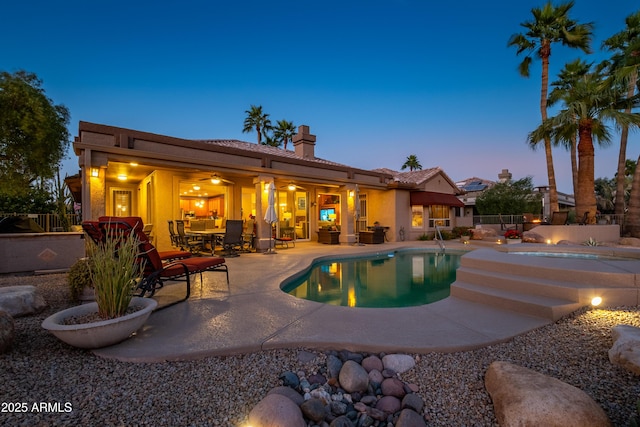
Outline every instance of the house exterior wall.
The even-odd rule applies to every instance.
[[[367,196],[367,225],[372,225],[376,221],[388,228],[387,239],[394,242],[400,239],[399,231],[403,228],[405,241],[423,233],[411,234],[410,191],[418,189],[447,193],[456,193],[456,187],[444,173],[439,173],[417,187],[413,184],[394,182],[394,176],[386,170],[368,171],[312,157],[312,146],[306,147],[306,158],[298,157],[295,152],[236,141],[217,140],[207,141],[193,141],[91,123],[81,122],[78,137],[73,145],[81,166],[83,189],[83,220],[93,219],[112,213],[111,198],[112,190],[120,188],[131,190],[134,195],[130,215],[141,216],[146,223],[153,223],[155,243],[161,251],[170,247],[167,221],[181,218],[180,201],[180,183],[184,180],[200,178],[206,173],[215,171],[230,175],[233,181],[228,187],[225,216],[230,219],[245,219],[247,214],[242,212],[242,188],[252,188],[255,193],[259,248],[267,248],[271,234],[271,227],[262,220],[267,204],[267,195],[263,190],[264,184],[273,181],[280,187],[291,181],[301,183],[308,194],[309,234],[311,240],[317,240],[319,209],[316,203],[319,193],[340,194],[341,243],[355,242],[353,193],[356,183]],[[127,165],[134,161],[146,167],[144,174],[125,183],[115,180],[115,165]],[[315,145],[315,136],[308,134],[308,126],[300,138]],[[90,177],[91,168],[99,169],[99,177]]]

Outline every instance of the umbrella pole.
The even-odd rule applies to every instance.
[[[275,250],[275,240],[273,237],[273,223],[270,224],[271,229],[270,240],[269,239],[270,245],[269,249],[266,252],[262,253],[268,255],[271,254],[277,254],[277,252]],[[273,250],[272,247],[272,241],[273,243]]]

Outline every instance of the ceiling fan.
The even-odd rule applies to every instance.
[[[307,190],[304,188],[299,186],[292,182],[289,183],[289,184],[279,187],[282,188],[286,188],[291,191],[293,191],[297,189],[300,190]]]
[[[215,173],[208,178],[203,178],[199,180],[204,181],[205,181],[209,180],[212,184],[217,185],[222,183],[229,184],[236,184],[232,181],[228,180],[221,177],[216,173]]]

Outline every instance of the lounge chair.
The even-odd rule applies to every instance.
[[[566,211],[556,211],[552,213],[552,216],[550,221],[546,223],[543,224],[545,225],[566,225],[568,220],[568,212]]]
[[[82,221],[82,227],[83,231],[97,244],[103,243],[106,237],[103,230],[100,226],[100,220],[111,218],[116,218],[120,220],[125,220],[130,224],[131,228],[135,228],[137,221],[142,224],[141,218],[137,217],[102,217],[97,221]],[[192,256],[191,252],[179,250],[172,250],[170,251],[164,251],[158,252],[158,255],[162,261],[170,261],[180,259],[188,258]],[[140,241],[149,241],[148,237],[141,227],[140,230],[136,232]]]
[[[142,232],[142,220],[138,217],[100,217],[98,226],[104,236],[120,235],[124,238],[134,235],[139,239],[139,251],[137,262],[144,265],[143,278],[134,292],[135,296],[152,297],[158,289],[163,287],[165,281],[182,281],[186,283],[186,296],[182,299],[163,306],[162,308],[187,300],[190,295],[191,280],[190,275],[199,273],[202,281],[202,273],[208,271],[224,272],[229,285],[228,269],[224,259],[220,257],[191,257],[167,262],[163,262],[156,248],[147,240]]]
[[[585,225],[588,223],[589,217],[589,211],[586,211],[583,216],[583,218],[579,221],[578,222],[579,225]]]

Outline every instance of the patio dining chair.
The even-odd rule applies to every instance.
[[[178,235],[175,230],[174,221],[172,220],[168,220],[168,227],[171,244],[174,247],[178,247],[184,250],[184,249],[180,244],[180,240]]]
[[[245,241],[243,235],[243,220],[226,220],[226,226],[225,233],[222,241],[223,253],[224,256],[231,257],[239,256],[238,250],[243,251],[244,249]]]
[[[177,232],[181,248],[187,248],[191,253],[195,253],[204,250],[204,242],[202,238],[194,236],[187,236],[185,229],[184,220],[176,220]]]
[[[178,300],[162,306],[161,309],[189,299],[191,289],[191,275],[199,273],[202,283],[202,273],[209,271],[225,272],[227,284],[229,286],[228,268],[223,257],[192,257],[175,260],[168,262],[163,262],[157,250],[148,240],[144,240],[141,226],[142,222],[139,217],[100,217],[98,226],[104,236],[111,236],[118,235],[126,238],[134,234],[139,239],[139,253],[136,261],[143,266],[143,279],[139,282],[134,294],[135,296],[148,297],[154,296],[157,290],[161,289],[167,281],[177,281],[186,283],[186,294],[184,298]]]

